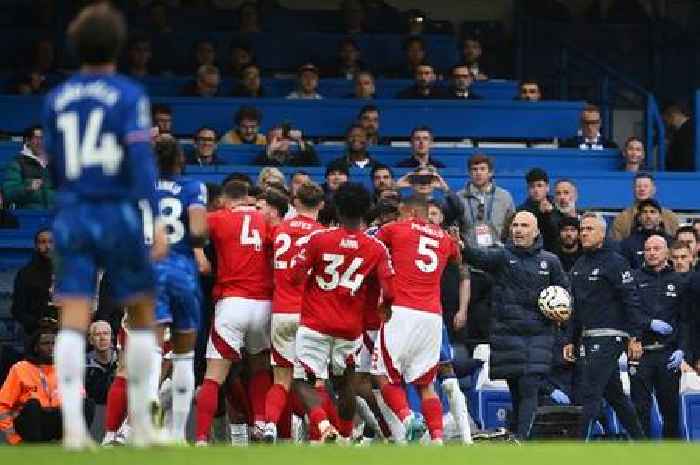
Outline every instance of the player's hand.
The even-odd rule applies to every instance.
[[[206,275],[211,274],[212,270],[211,264],[204,253],[203,249],[199,248],[195,248],[194,251],[195,260],[199,273]]]
[[[398,179],[395,185],[397,189],[411,187],[411,183],[410,183],[409,179],[412,173],[407,173],[407,174]]]
[[[391,306],[389,305],[385,302],[381,302],[378,307],[378,311],[379,315],[381,321],[385,322],[389,321],[392,315],[392,313]]]
[[[683,360],[680,366],[680,371],[683,373],[691,373],[695,371],[685,360]]]
[[[639,360],[643,354],[643,350],[642,346],[641,341],[639,341],[635,338],[630,338],[628,345],[628,356],[629,360]]]
[[[34,179],[29,179],[27,183],[27,190],[34,192],[39,190],[41,187],[43,182],[41,178],[32,178]]]
[[[544,213],[549,213],[553,210],[553,206],[551,202],[546,198],[540,202],[540,203],[539,207],[541,212]]]
[[[449,186],[442,176],[441,176],[437,171],[433,173],[434,178],[433,182],[433,186],[437,189],[441,190],[445,192],[449,191]]]
[[[466,325],[467,319],[467,314],[466,310],[459,310],[455,315],[453,321],[454,329],[457,330],[461,329]]]
[[[572,363],[574,363],[576,359],[575,360],[574,349],[574,345],[572,344],[568,344],[563,347],[563,357],[565,361]]]
[[[166,232],[164,227],[161,223],[156,223],[154,230],[153,244],[152,244],[150,256],[153,261],[157,261],[163,259],[167,255],[168,251],[168,245]]]

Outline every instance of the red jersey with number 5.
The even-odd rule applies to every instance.
[[[451,260],[460,260],[460,253],[457,243],[440,227],[420,219],[413,218],[406,220],[400,220],[383,226],[375,237],[385,243],[390,252],[396,272],[394,280],[394,305],[434,313],[441,313],[441,277],[446,264]]]
[[[207,218],[210,238],[213,242],[217,257],[217,265],[216,280],[212,294],[215,300],[227,297],[239,297],[257,300],[271,300],[273,287],[272,278],[270,228],[265,221],[263,215],[253,207],[238,207],[232,210],[224,209],[209,213]]]
[[[309,328],[330,336],[353,340],[360,336],[363,330],[363,322],[368,294],[367,280],[377,279],[387,299],[391,300],[393,268],[387,249],[382,243],[360,231],[341,228],[319,230],[310,236],[308,242],[297,257],[294,267],[294,278],[296,282],[305,281],[300,324]]]
[[[276,227],[273,234],[273,241],[274,259],[273,263],[274,271],[274,289],[272,307],[272,313],[300,313],[304,287],[302,283],[298,284],[292,283],[292,272],[293,258],[298,254],[300,249],[308,240],[309,234],[324,227],[311,218],[299,215],[282,222]]]

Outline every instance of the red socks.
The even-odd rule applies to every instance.
[[[402,421],[411,414],[411,413],[405,391],[402,386],[388,383],[381,387],[381,392],[385,402],[398,417]]]
[[[333,426],[340,430],[341,426],[339,417],[336,406],[333,400],[325,388],[325,386],[319,386],[315,388],[321,402],[321,406],[326,413],[327,417]]]
[[[109,432],[116,432],[123,422],[127,414],[128,400],[126,379],[120,376],[114,378],[108,392],[105,416],[105,430]]]
[[[195,437],[197,441],[203,440],[204,441],[208,440],[209,433],[213,419],[217,409],[218,403],[218,398],[219,384],[213,380],[205,378],[200,388],[196,401],[196,430]]]
[[[443,439],[443,428],[442,407],[440,401],[437,397],[432,397],[434,398],[422,399],[421,407],[431,438],[432,439]]]
[[[287,405],[288,393],[284,386],[280,384],[274,384],[267,392],[265,403],[265,422],[278,424],[281,416]]]
[[[251,377],[248,383],[248,394],[250,401],[252,411],[253,421],[265,421],[266,396],[268,391],[272,385],[272,378],[271,373],[267,370],[261,370],[254,373]]]
[[[339,417],[338,431],[343,437],[348,438],[352,438],[353,423],[353,419],[347,420],[340,418]]]

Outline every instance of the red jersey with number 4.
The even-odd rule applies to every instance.
[[[361,335],[368,295],[367,280],[377,279],[387,299],[391,299],[393,269],[388,252],[382,243],[360,231],[341,228],[319,230],[310,236],[308,242],[296,259],[294,267],[295,282],[305,281],[300,324],[309,328],[330,336],[353,340]]]
[[[272,276],[270,230],[262,214],[253,207],[238,207],[233,210],[225,209],[209,213],[207,218],[210,237],[215,247],[217,258],[216,280],[212,294],[215,300],[227,297],[239,297],[257,300],[271,300],[273,287]]]
[[[457,244],[441,227],[413,218],[408,220],[402,220],[387,224],[380,229],[375,237],[385,243],[390,252],[396,272],[394,280],[394,305],[434,313],[441,313],[441,277],[446,264],[451,260],[460,260],[460,252]]]
[[[272,305],[272,313],[300,313],[304,287],[303,283],[295,284],[292,280],[292,259],[299,253],[300,249],[308,240],[309,235],[314,231],[324,227],[309,217],[298,215],[279,224],[274,231],[273,238],[274,259],[273,263],[274,271],[274,289]]]

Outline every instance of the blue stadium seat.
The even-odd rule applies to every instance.
[[[691,440],[696,441],[700,440],[700,392],[689,392],[681,394],[681,411],[680,420],[681,436],[687,440]]]

